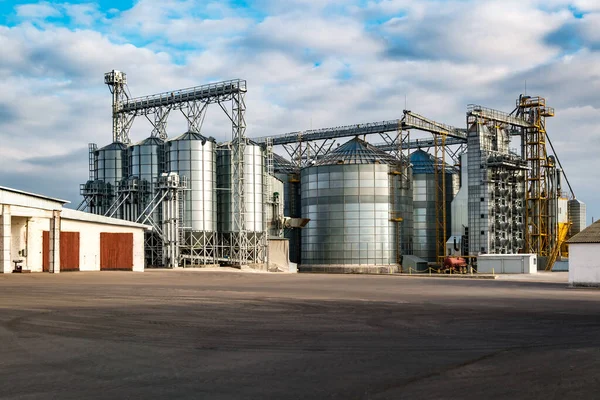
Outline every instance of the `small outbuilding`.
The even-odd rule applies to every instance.
[[[569,248],[569,282],[571,286],[586,287],[600,287],[600,219],[586,228],[567,241]]]
[[[144,233],[150,226],[63,208],[67,201],[0,186],[0,273],[9,273],[20,270],[33,272],[88,271],[115,270],[144,271]]]

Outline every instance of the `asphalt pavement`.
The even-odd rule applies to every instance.
[[[153,271],[144,273],[118,272],[0,275],[0,399],[508,399],[594,399],[600,397],[600,290],[569,290],[563,274],[544,278],[483,280],[379,276],[242,273],[227,271]]]

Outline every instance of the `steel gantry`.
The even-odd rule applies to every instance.
[[[527,165],[525,181],[525,251],[537,255],[547,261],[546,268],[551,268],[560,245],[559,234],[550,209],[551,201],[560,194],[552,193],[550,170],[555,168],[554,160],[559,160],[553,148],[554,156],[549,158],[547,144],[552,146],[546,130],[546,118],[555,116],[554,108],[547,106],[545,98],[521,95],[516,102],[516,108],[510,114],[476,105],[468,105],[468,115],[502,124],[509,130],[511,135],[520,137],[521,143],[521,158]],[[573,198],[575,196],[564,171],[561,166],[561,173],[565,178]]]
[[[114,70],[105,74],[105,81],[113,95],[113,141],[127,144],[131,143],[129,133],[134,120],[137,116],[145,116],[153,126],[152,136],[167,139],[167,121],[171,111],[178,110],[182,113],[188,123],[188,131],[200,133],[208,104],[219,104],[231,120],[234,126],[243,126],[241,130],[245,133],[245,105],[246,81],[239,79],[231,80],[133,98],[128,93],[126,73]],[[229,112],[223,105],[228,102],[239,104]],[[237,121],[237,110],[241,110],[241,118],[244,122]],[[241,128],[234,128],[238,132]]]
[[[401,179],[402,185],[411,185],[408,170],[411,149],[433,149],[435,156],[435,172],[438,185],[436,193],[436,218],[437,222],[436,237],[437,256],[442,257],[445,253],[445,244],[447,233],[446,200],[446,179],[445,175],[446,153],[456,164],[466,148],[467,134],[466,130],[456,128],[452,126],[433,121],[410,111],[404,110],[403,117],[399,119],[368,123],[296,132],[252,139],[259,143],[269,143],[273,146],[283,146],[298,171],[302,167],[309,166],[311,162],[328,153],[335,143],[336,139],[355,136],[378,135],[385,141],[374,146],[384,151],[394,154],[400,160],[400,166],[404,166]],[[412,129],[433,134],[431,138],[411,140],[409,133]],[[456,147],[451,150],[450,146]]]
[[[246,100],[247,84],[245,80],[236,79],[134,98],[129,94],[125,73],[114,70],[105,74],[105,81],[112,93],[113,127],[113,141],[127,145],[131,144],[129,132],[136,117],[143,116],[153,125],[152,136],[164,140],[168,139],[167,128],[168,119],[173,110],[180,110],[188,124],[188,132],[200,133],[208,105],[217,103],[232,123],[232,187],[234,232],[228,239],[229,247],[227,257],[234,264],[240,265],[266,262],[267,252],[267,233],[263,232],[258,241],[250,241],[247,229],[246,219],[245,166],[245,153],[247,142],[246,133]],[[114,214],[123,200],[121,195],[108,209],[110,214]],[[169,241],[174,238],[194,235],[171,235]],[[171,254],[179,254],[177,250]],[[91,203],[84,200],[84,204]],[[158,209],[158,204],[153,205]]]
[[[521,96],[517,102],[516,114],[530,125],[522,129],[523,158],[529,163],[529,171],[526,181],[526,219],[527,223],[526,236],[526,245],[529,251],[537,253],[540,257],[550,257],[555,239],[550,235],[554,229],[550,226],[550,218],[549,201],[552,195],[550,192],[548,164],[549,160],[547,152],[546,141],[547,135],[545,117],[554,117],[554,109],[546,106],[545,98],[537,97]]]
[[[447,219],[446,200],[447,196],[446,177],[446,151],[447,141],[450,137],[455,140],[459,140],[461,144],[466,142],[467,138],[467,132],[449,125],[437,122],[410,111],[406,110],[404,112],[403,125],[405,129],[413,129],[430,133],[434,135],[433,139],[434,159],[434,179],[437,185],[435,193],[436,227],[436,254],[438,262],[442,262],[442,260],[445,255],[445,245],[448,238],[447,231]],[[457,157],[461,154],[455,153]]]

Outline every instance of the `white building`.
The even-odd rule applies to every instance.
[[[573,286],[581,286],[600,287],[600,220],[586,228],[567,241],[569,245],[569,283]]]
[[[0,187],[0,273],[10,273],[14,271],[16,264],[20,264],[23,270],[34,272],[86,271],[117,270],[144,271],[144,232],[149,226],[63,208],[67,201],[8,188]]]

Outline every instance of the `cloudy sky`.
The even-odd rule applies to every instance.
[[[588,204],[588,219],[600,217],[600,29],[600,3],[596,0],[301,0],[188,0],[65,2],[0,1],[0,184],[64,198],[79,204],[78,185],[88,177],[87,143],[109,144],[111,137],[110,93],[103,83],[103,73],[117,68],[128,73],[129,88],[134,96],[197,85],[225,79],[240,78],[248,80],[247,115],[249,137],[307,129],[401,118],[406,100],[409,109],[437,120],[464,128],[466,105],[472,102],[511,112],[526,84],[528,94],[545,96],[557,115],[547,123],[549,132],[578,197]],[[231,129],[220,109],[209,109],[203,133],[226,141]],[[131,134],[134,141],[147,137],[152,127],[140,118],[135,123]],[[172,136],[184,132],[184,118],[175,114],[169,121],[168,133]]]

